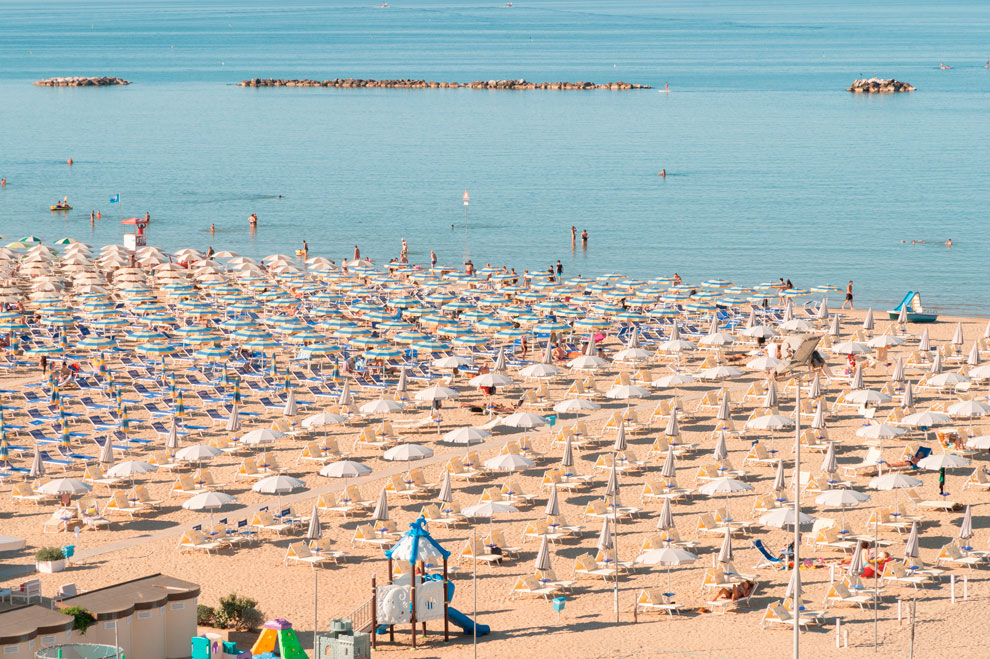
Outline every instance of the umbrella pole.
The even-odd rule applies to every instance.
[[[794,484],[795,496],[794,511],[795,515],[794,524],[794,545],[793,549],[794,571],[794,585],[795,583],[793,606],[793,659],[798,659],[800,651],[800,610],[801,595],[799,550],[800,542],[800,497],[801,493],[800,480],[800,451],[801,447],[800,436],[801,421],[800,416],[801,392],[801,381],[799,373],[796,379],[795,425],[796,429],[795,440],[795,470]]]

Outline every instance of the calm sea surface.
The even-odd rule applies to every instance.
[[[293,250],[306,238],[313,253],[340,259],[358,245],[378,262],[396,255],[405,236],[413,261],[426,261],[431,247],[445,263],[460,264],[467,249],[474,261],[541,270],[561,258],[567,275],[620,272],[643,277],[679,272],[687,282],[714,277],[752,284],[784,276],[800,287],[856,280],[858,303],[890,308],[909,290],[921,290],[927,304],[958,312],[990,315],[990,184],[990,69],[990,4],[983,2],[661,2],[520,0],[507,9],[498,2],[394,2],[385,10],[368,3],[226,0],[187,2],[0,2],[0,174],[9,180],[0,194],[0,233],[9,241],[30,233],[51,241],[66,235],[96,244],[120,241],[119,216],[152,213],[151,241],[168,248],[210,246],[256,256]],[[618,92],[409,90],[243,89],[232,85],[245,77],[409,77],[461,82],[478,79],[629,81],[654,85],[661,90]],[[134,82],[126,88],[40,89],[30,82],[53,75],[118,75]],[[909,81],[918,92],[869,99],[843,91],[853,79],[877,75]],[[570,225],[591,233],[589,249],[570,250]],[[46,208],[65,195],[76,210],[55,216]],[[261,221],[256,235],[249,234],[247,218],[254,211]],[[104,219],[90,228],[89,209],[101,209]],[[471,194],[467,226],[460,194]]]

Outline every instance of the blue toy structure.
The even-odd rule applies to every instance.
[[[410,525],[409,529],[393,548],[385,552],[388,562],[388,584],[378,589],[373,576],[372,589],[375,594],[372,603],[372,648],[376,646],[376,635],[389,632],[390,640],[394,640],[394,623],[399,622],[411,622],[412,644],[416,648],[417,598],[417,586],[425,591],[430,590],[430,599],[424,600],[429,610],[421,612],[420,620],[438,619],[438,600],[442,599],[444,627],[444,641],[449,640],[449,622],[453,622],[463,633],[481,636],[491,633],[489,626],[478,624],[461,612],[448,606],[454,594],[454,586],[448,579],[447,563],[450,553],[434,540],[425,527],[425,521],[422,516]],[[393,561],[401,561],[410,565],[408,586],[395,584],[393,577]],[[442,560],[442,574],[426,574],[427,565],[434,565]],[[381,591],[383,619],[379,617],[379,598]],[[439,589],[431,584],[440,582]]]

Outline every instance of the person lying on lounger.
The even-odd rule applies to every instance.
[[[734,585],[730,588],[721,588],[712,600],[716,601],[723,598],[731,601],[735,601],[747,597],[752,591],[755,586],[755,582],[748,580],[742,582]]]

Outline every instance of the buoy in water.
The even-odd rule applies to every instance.
[[[73,159],[70,157],[69,159],[68,157],[67,163],[70,167],[73,163]]]

